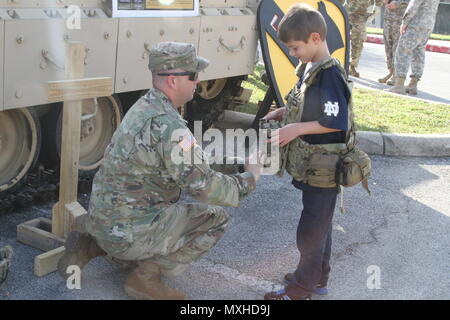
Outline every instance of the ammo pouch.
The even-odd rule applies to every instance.
[[[347,153],[340,156],[336,169],[336,174],[335,179],[337,184],[346,187],[350,187],[362,182],[362,186],[370,193],[368,186],[368,178],[370,174],[371,170],[371,161],[367,154],[363,151],[355,147]]]
[[[311,145],[302,140],[298,139],[288,154],[286,168],[289,174],[295,179],[306,183],[311,186],[325,188],[336,187],[336,182],[335,178],[337,165],[340,159],[340,154],[347,149],[345,144],[337,144]]]
[[[348,151],[345,144],[330,144],[326,145],[310,145],[309,152],[305,152],[305,148],[300,152],[290,152],[288,155],[288,163],[286,168],[291,175],[298,181],[303,181],[309,185],[316,187],[327,188],[339,186],[350,187],[355,185],[361,182],[363,187],[370,193],[368,186],[368,180],[371,170],[371,161],[366,153],[355,147]],[[305,144],[304,142],[299,144]]]
[[[309,167],[306,172],[305,177],[305,182],[309,185],[316,187],[328,188],[336,186],[335,177],[336,167],[340,157],[336,154],[326,154],[314,153],[310,158],[310,163]]]

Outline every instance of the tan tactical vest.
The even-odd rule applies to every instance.
[[[323,187],[334,187],[338,185],[349,186],[353,185],[362,181],[364,187],[368,190],[367,178],[370,174],[371,165],[370,160],[366,154],[355,147],[355,137],[353,104],[351,96],[348,105],[348,130],[346,136],[346,143],[312,145],[306,142],[299,137],[293,140],[281,150],[281,158],[282,166],[279,173],[281,176],[285,169],[295,180],[302,181],[312,186]],[[314,66],[307,74],[300,88],[295,87],[287,96],[286,110],[283,119],[282,126],[292,123],[300,122],[303,113],[305,93],[312,84],[320,71],[335,66],[339,67],[340,73],[350,92],[352,91],[351,84],[348,83],[346,74],[344,70],[337,59],[329,58]],[[306,63],[298,66],[296,72],[299,77],[305,72]],[[337,169],[346,169],[347,173]],[[351,168],[346,165],[352,163]]]

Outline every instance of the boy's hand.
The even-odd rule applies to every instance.
[[[299,136],[299,123],[293,123],[285,126],[277,130],[275,130],[271,132],[271,137],[269,141],[269,142],[274,143],[278,140],[278,143],[280,147],[284,147],[286,145],[291,141]]]
[[[283,114],[285,109],[285,107],[281,108],[279,108],[275,110],[270,112],[265,116],[264,115],[263,119],[268,120],[274,120],[281,121],[282,119]]]

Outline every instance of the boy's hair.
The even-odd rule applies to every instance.
[[[278,32],[278,36],[281,41],[285,43],[292,41],[300,41],[307,42],[310,36],[314,32],[318,32],[323,42],[326,38],[327,28],[325,20],[320,12],[309,5],[302,3],[291,6],[279,24]]]

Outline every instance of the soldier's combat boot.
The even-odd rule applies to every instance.
[[[162,280],[160,267],[156,264],[150,261],[141,264],[134,270],[130,274],[127,279],[124,286],[125,292],[130,296],[136,299],[143,300],[182,300],[186,299],[186,295],[179,290],[170,287]]]
[[[349,75],[350,74],[351,76],[358,77],[359,79],[360,75],[356,70],[356,68],[352,65],[350,65]]]
[[[106,252],[101,249],[96,243],[90,234],[77,231],[72,231],[67,238],[65,245],[65,252],[59,261],[57,266],[59,275],[65,279],[66,279],[71,275],[67,273],[67,268],[72,265],[77,265],[81,269],[92,259],[99,256],[105,256]]]
[[[406,89],[404,85],[405,79],[406,78],[394,77],[395,83],[395,84],[392,88],[387,90],[388,92],[400,94],[406,94]]]
[[[393,75],[393,70],[391,69],[389,69],[389,74],[383,78],[378,79],[378,82],[383,83],[385,83],[389,81]]]
[[[406,88],[406,92],[411,95],[417,95],[417,85],[420,78],[417,77],[413,75],[410,76],[411,79],[407,87]]]

